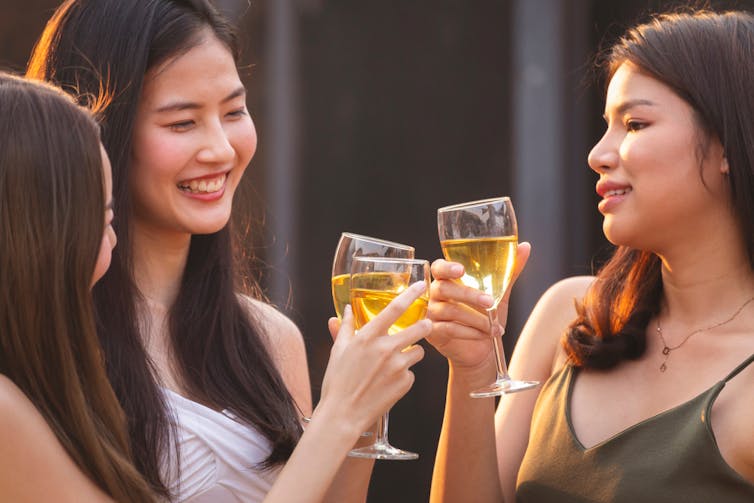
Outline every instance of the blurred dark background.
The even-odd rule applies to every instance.
[[[652,12],[689,3],[654,0],[367,0],[216,0],[217,5],[239,24],[246,48],[243,75],[250,93],[249,106],[259,132],[259,148],[247,176],[260,217],[254,244],[265,266],[260,274],[268,296],[300,326],[307,343],[315,404],[331,343],[325,321],[333,314],[329,282],[332,256],[341,231],[351,231],[415,245],[417,257],[433,260],[441,255],[436,228],[436,207],[498,195],[511,195],[518,215],[520,239],[533,242],[533,254],[514,290],[506,344],[509,355],[517,333],[540,294],[552,283],[569,275],[590,274],[610,250],[601,232],[593,175],[586,165],[587,152],[603,131],[601,89],[594,79],[591,63],[596,51]],[[418,462],[376,462],[369,502],[427,502],[435,449],[442,418],[447,370],[446,361],[428,346],[427,357],[415,367],[416,385],[392,410],[390,434],[395,445],[421,453]],[[22,71],[35,40],[58,2],[54,0],[2,0],[0,7],[0,68]],[[705,2],[715,9],[754,9],[754,0]]]

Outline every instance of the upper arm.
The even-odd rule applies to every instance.
[[[527,321],[518,339],[510,364],[510,373],[514,378],[540,381],[540,386],[534,389],[504,396],[499,405],[495,417],[495,421],[498,462],[503,493],[507,501],[514,501],[515,485],[518,471],[528,443],[530,424],[535,403],[542,385],[551,376],[553,369],[565,363],[565,354],[560,343],[562,335],[577,315],[574,305],[574,300],[583,298],[592,282],[594,277],[580,276],[562,280],[548,289],[539,300]]]
[[[272,306],[260,301],[248,299],[250,307],[253,311],[255,317],[261,325],[263,336],[267,343],[267,348],[290,393],[303,414],[307,417],[311,415],[312,409],[311,391],[305,344],[302,334],[296,325],[288,318]]]
[[[112,502],[78,467],[65,450],[43,417],[18,387],[5,376],[0,375],[0,501],[27,502],[49,501],[64,502]]]

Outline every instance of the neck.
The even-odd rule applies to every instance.
[[[178,294],[188,255],[191,238],[191,234],[169,234],[135,224],[133,236],[134,277],[139,291],[153,308],[160,308],[167,310],[172,306]]]
[[[706,246],[694,247],[691,252],[683,255],[662,256],[663,308],[667,317],[684,320],[684,324],[694,327],[708,324],[721,316],[733,312],[754,295],[754,274],[743,246],[738,247],[714,246],[715,241],[709,240]]]

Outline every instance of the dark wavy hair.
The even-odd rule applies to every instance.
[[[109,376],[128,417],[130,434],[137,466],[161,495],[169,496],[169,490],[161,475],[165,452],[176,452],[171,436],[169,411],[143,343],[139,328],[139,312],[145,308],[134,280],[129,175],[134,120],[145,75],[150,69],[184,53],[201,42],[208,30],[229,49],[237,63],[240,54],[235,31],[207,0],[66,0],[53,15],[35,48],[26,75],[52,81],[78,97],[80,102],[92,108],[102,126],[103,141],[113,164],[115,215],[114,225],[120,240],[109,271],[95,289],[98,329],[107,358]],[[247,230],[246,222],[238,223],[236,211],[233,222],[215,234],[193,236],[179,293],[169,313],[170,349],[174,365],[190,398],[218,409],[227,409],[262,433],[272,444],[272,453],[259,467],[264,468],[286,462],[302,433],[296,407],[262,340],[260,325],[250,314],[248,304],[238,296],[247,284],[256,285],[245,275],[236,273],[241,242],[231,229]]]
[[[754,94],[751,88],[754,81],[754,15],[744,12],[717,13],[706,11],[659,14],[650,21],[631,29],[606,54],[603,63],[608,81],[622,63],[630,62],[641,71],[668,86],[692,108],[703,143],[710,138],[720,139],[728,163],[731,201],[746,247],[750,263],[754,269],[754,132]],[[578,316],[564,337],[564,348],[575,365],[594,368],[611,368],[624,360],[639,358],[646,349],[645,332],[649,320],[658,313],[662,287],[660,258],[651,252],[618,247],[613,256],[599,272],[584,300],[577,305]],[[703,144],[699,147],[704,154],[707,145]]]
[[[113,499],[125,502],[145,502],[154,500],[149,486],[133,465],[124,413],[107,378],[95,326],[90,286],[103,236],[105,205],[103,167],[98,126],[89,114],[58,88],[0,73],[0,244],[0,372],[12,380],[34,404],[67,452],[82,471]]]

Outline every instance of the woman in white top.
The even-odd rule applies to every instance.
[[[237,73],[238,50],[234,32],[206,0],[68,0],[55,12],[36,47],[27,74],[58,83],[94,109],[103,127],[103,142],[112,159],[119,245],[111,269],[95,291],[100,337],[106,353],[110,378],[128,416],[137,465],[160,495],[184,501],[297,501],[347,501],[364,500],[373,463],[346,458],[346,453],[375,419],[409,389],[414,379],[408,368],[423,356],[423,349],[400,350],[428,333],[429,322],[422,322],[394,337],[380,337],[405,305],[420,293],[415,287],[354,338],[350,314],[346,316],[332,352],[318,406],[313,412],[305,351],[301,335],[292,322],[244,288],[231,251],[243,242],[231,231],[248,229],[244,222],[229,221],[234,192],[256,148],[256,133],[245,104],[245,90]],[[302,435],[301,416],[313,416]]]

